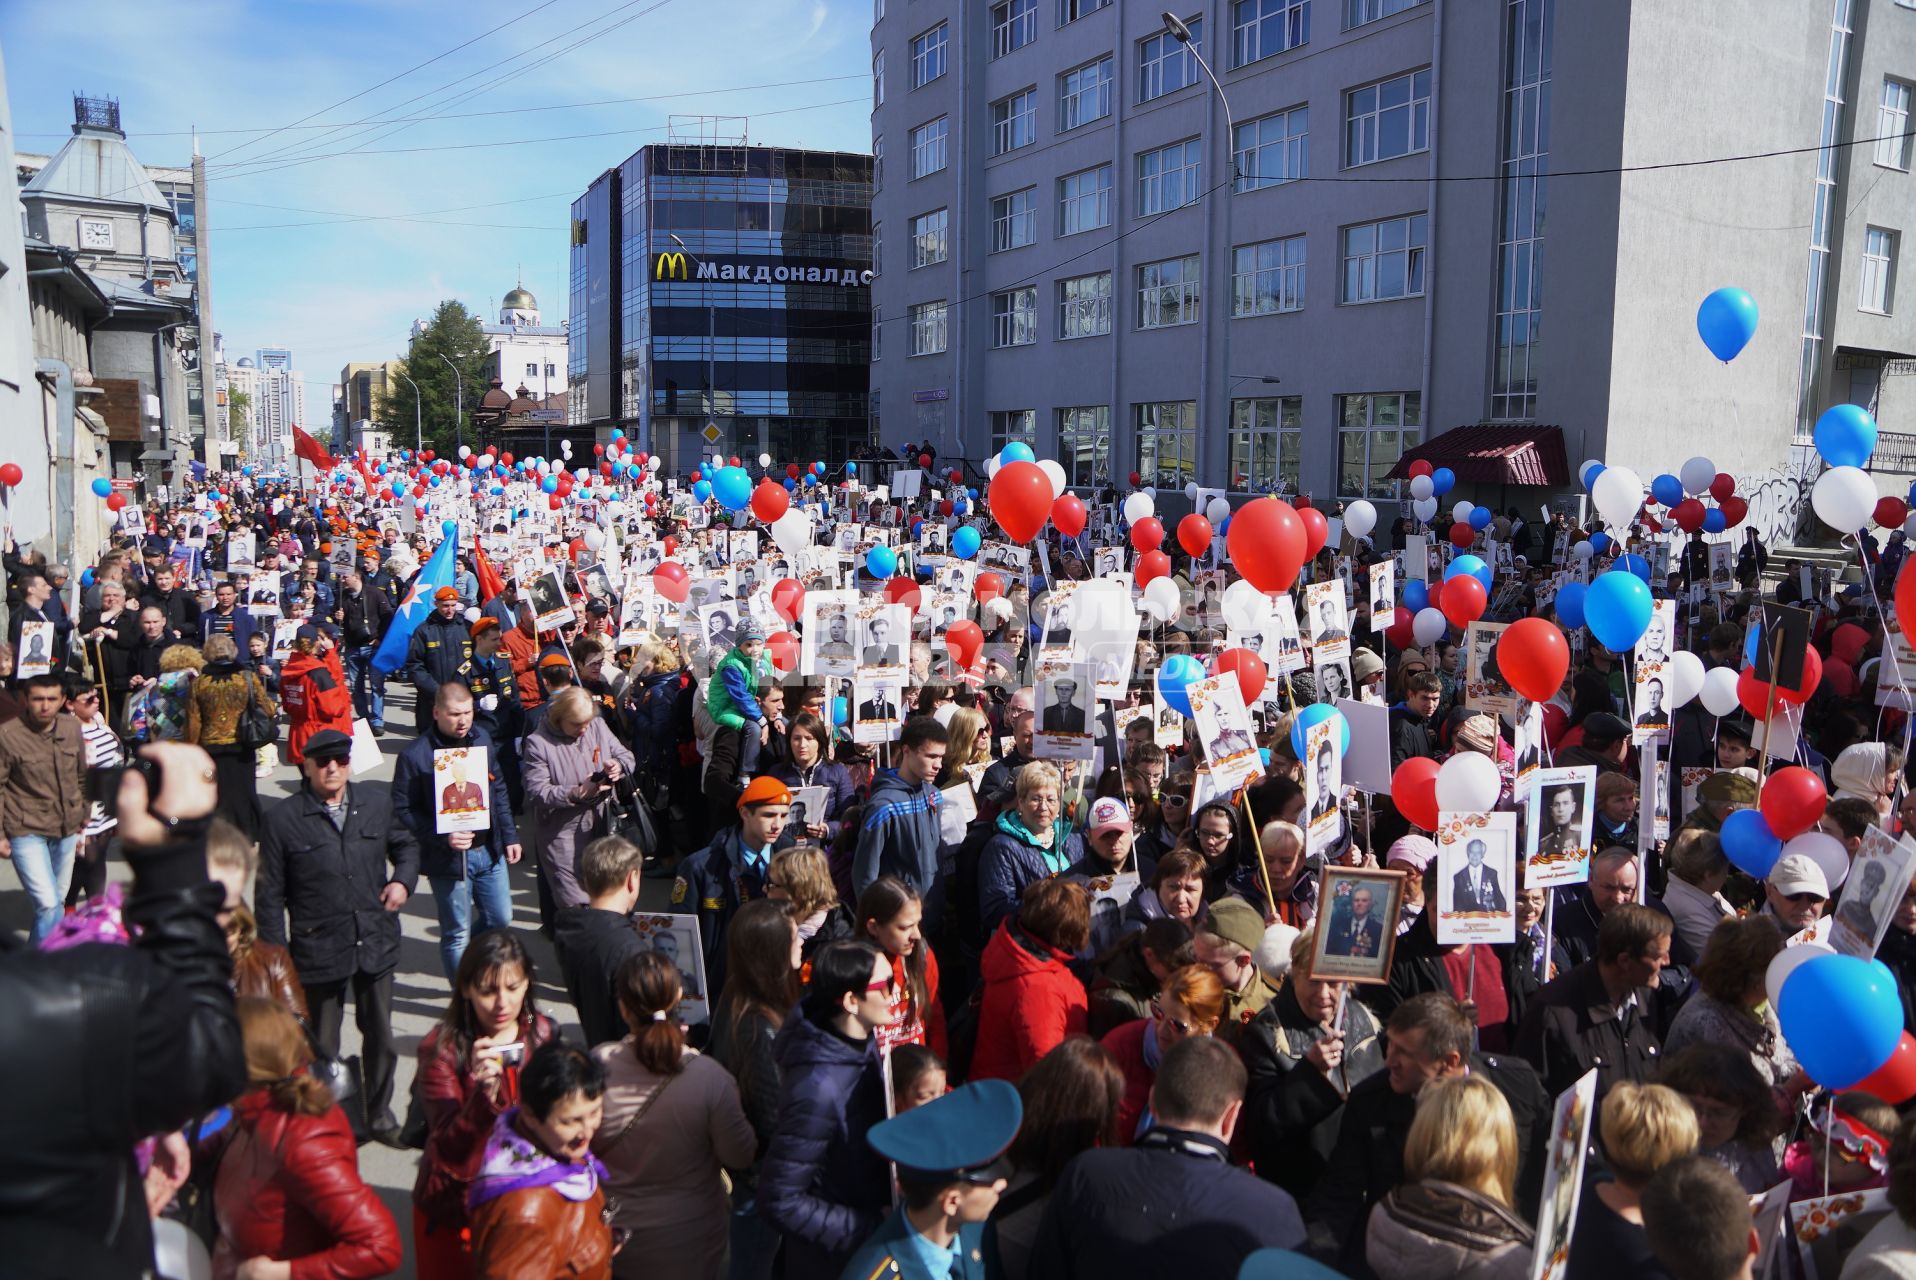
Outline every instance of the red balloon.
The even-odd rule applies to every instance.
[[[1425,757],[1412,757],[1394,769],[1391,781],[1391,797],[1398,811],[1415,826],[1427,832],[1435,832],[1439,822],[1439,809],[1436,792],[1436,782],[1439,764],[1436,760]]]
[[[677,553],[678,547],[675,536],[667,536],[663,541],[663,550],[668,557]]]
[[[509,467],[513,465],[514,461],[514,456],[509,452],[500,455],[500,464]]]
[[[596,456],[603,456],[606,452],[606,448],[604,444],[600,443],[595,443],[593,449]]]
[[[1313,507],[1313,501],[1310,494],[1302,494],[1292,500],[1293,508],[1301,513],[1305,510]]]
[[[1087,512],[1082,500],[1072,493],[1065,493],[1056,499],[1051,508],[1051,522],[1065,536],[1075,538],[1083,532],[1087,522]]]
[[[1789,766],[1773,772],[1763,785],[1759,800],[1759,809],[1776,836],[1787,841],[1814,828],[1822,816],[1828,803],[1828,794],[1820,777],[1809,769],[1799,766]]]
[[[1296,509],[1276,497],[1263,497],[1248,502],[1232,514],[1227,532],[1227,551],[1240,574],[1259,590],[1270,594],[1289,590],[1307,558],[1305,529]]]
[[[1671,509],[1671,517],[1680,528],[1687,532],[1697,532],[1702,526],[1707,511],[1700,502],[1693,498],[1686,498]]]
[[[1004,578],[997,573],[987,572],[978,575],[974,583],[974,594],[980,603],[984,604],[1003,595],[1005,590]]]
[[[1426,460],[1419,460],[1412,463],[1408,469],[1408,476],[1412,478],[1422,475],[1434,475],[1434,466]]]
[[[1740,496],[1733,495],[1720,500],[1719,507],[1725,517],[1727,528],[1734,528],[1741,524],[1748,514],[1748,502]]]
[[[124,493],[116,491],[109,495],[105,504],[109,510],[117,512],[123,509],[127,504],[127,499]]]
[[[10,462],[0,465],[0,485],[11,487],[19,485],[22,481],[24,473],[22,468],[17,463]]]
[[[1905,1032],[1885,1064],[1852,1088],[1872,1095],[1892,1105],[1899,1105],[1916,1095],[1916,1038]]]
[[[1029,543],[1038,536],[1050,514],[1054,499],[1051,480],[1035,463],[1019,460],[1001,466],[989,484],[989,501],[992,515],[1014,543]]]
[[[1449,539],[1455,547],[1461,550],[1467,549],[1473,545],[1476,537],[1476,531],[1466,522],[1455,522],[1451,527],[1449,534]]]
[[[797,579],[783,578],[774,584],[771,593],[771,603],[776,614],[789,623],[796,623],[802,610],[805,588]]]
[[[1164,538],[1164,529],[1162,523],[1155,517],[1146,517],[1131,525],[1129,533],[1130,540],[1135,550],[1142,554],[1154,552],[1162,545]]]
[[[929,467],[931,460],[930,455],[925,453],[918,454],[918,463],[920,467]]]
[[[675,603],[683,603],[689,595],[689,579],[685,569],[679,563],[668,561],[655,570],[652,576],[656,593]]]
[[[1226,650],[1217,656],[1214,674],[1232,673],[1236,675],[1244,703],[1249,704],[1256,702],[1267,682],[1268,670],[1264,659],[1256,651],[1240,647]]]
[[[1203,515],[1192,513],[1182,518],[1177,525],[1176,534],[1178,543],[1188,555],[1195,559],[1203,555],[1210,547],[1213,537],[1213,528],[1209,520]]]
[[[1496,663],[1510,686],[1529,700],[1540,703],[1547,702],[1558,693],[1568,672],[1570,656],[1566,636],[1556,624],[1541,618],[1525,618],[1514,623],[1502,634],[1493,650]]]
[[[557,494],[548,496],[548,506],[550,510],[556,511],[561,509],[563,505],[563,501]]]
[[[1394,648],[1402,649],[1410,647],[1414,640],[1414,614],[1408,607],[1400,605],[1394,609],[1391,622],[1387,627],[1385,633],[1387,641]]]
[[[728,460],[728,465],[734,467],[740,466],[740,462],[738,456],[731,456]]]
[[[1718,473],[1709,485],[1709,491],[1714,499],[1721,504],[1735,493],[1735,479],[1727,473]]]
[[[1805,648],[1802,683],[1795,687],[1776,685],[1775,690],[1775,706],[1804,704],[1820,684],[1822,672],[1822,657],[1815,648]],[[1744,668],[1738,675],[1737,690],[1739,701],[1759,724],[1772,709],[1770,704],[1771,684],[1758,680],[1753,666]]]
[[[775,668],[783,673],[795,669],[799,658],[800,647],[798,638],[790,631],[779,631],[767,637],[766,645],[768,654]]]
[[[694,468],[690,474],[689,480],[694,484],[698,483],[702,477],[702,470],[698,468]]]
[[[888,600],[894,604],[908,604],[914,614],[918,611],[921,597],[920,589],[915,580],[907,576],[894,576],[886,581],[885,592]]]
[[[939,505],[939,512],[941,516],[949,517],[953,515],[955,511],[955,506],[952,500],[948,499],[942,499]]]
[[[800,475],[800,469],[796,463],[789,463],[786,467],[786,473],[788,477],[794,480],[798,479]]]
[[[753,514],[764,523],[773,523],[785,514],[790,508],[790,494],[783,486],[766,479],[761,482],[752,493],[751,504]]]
[[[1875,522],[1880,526],[1887,529],[1900,529],[1908,517],[1909,510],[1908,504],[1902,499],[1891,496],[1885,496],[1878,501],[1873,513]]]
[[[1171,565],[1168,555],[1161,551],[1153,550],[1140,555],[1134,570],[1134,582],[1140,589],[1156,578],[1166,576],[1171,572]]]
[[[609,461],[602,461],[599,465],[599,470],[601,475],[609,478],[613,472],[613,463]]]
[[[961,470],[954,468],[948,474],[948,480],[953,484],[957,484],[962,483],[963,478],[963,474]]]
[[[1447,619],[1455,626],[1461,628],[1481,618],[1487,605],[1487,594],[1481,582],[1473,576],[1462,574],[1443,584],[1439,607]]]
[[[1310,507],[1296,508],[1305,534],[1305,560],[1313,559],[1323,548],[1327,542],[1329,534],[1328,521],[1322,512]]]
[[[1140,485],[1141,481],[1141,474],[1136,471],[1129,472],[1128,483],[1134,488]]]
[[[961,671],[969,671],[976,665],[984,640],[984,633],[978,624],[969,620],[959,620],[946,629],[944,636],[949,651]]]

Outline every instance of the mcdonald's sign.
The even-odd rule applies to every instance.
[[[658,254],[655,263],[655,280],[660,281],[673,280],[686,282],[689,278],[689,270],[686,254],[679,251],[666,251]]]

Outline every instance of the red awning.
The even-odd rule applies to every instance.
[[[1553,487],[1566,487],[1570,481],[1561,427],[1481,424],[1455,428],[1405,452],[1389,474],[1394,479],[1408,479],[1410,466],[1419,460],[1450,469],[1461,482]]]

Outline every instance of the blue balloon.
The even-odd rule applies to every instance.
[[[1466,575],[1476,577],[1489,592],[1494,582],[1491,567],[1479,556],[1467,553],[1456,556],[1446,568],[1443,574],[1443,581]]]
[[[1187,654],[1173,654],[1166,658],[1156,672],[1156,687],[1159,698],[1167,705],[1187,717],[1193,713],[1188,693],[1188,686],[1205,678],[1203,667],[1194,656]]]
[[[845,467],[845,474],[849,477],[854,477],[858,475],[856,464],[852,463],[847,463]]]
[[[743,509],[749,502],[751,494],[751,481],[748,473],[741,467],[726,466],[718,470],[711,483],[713,493],[727,510],[736,512]]]
[[[813,473],[809,471],[802,474],[802,479],[805,486],[809,488],[815,486],[817,482],[817,476]]]
[[[881,545],[873,547],[867,554],[865,564],[867,571],[872,577],[882,580],[888,579],[896,573],[898,565],[896,553],[889,547]]]
[[[558,482],[555,476],[546,476],[540,483],[540,487],[542,491],[548,494],[556,493],[558,486]]]
[[[104,498],[110,496],[113,491],[112,481],[104,476],[93,480],[90,487],[95,495]]]
[[[1705,297],[1699,307],[1696,319],[1697,331],[1704,344],[1718,359],[1727,363],[1736,357],[1753,337],[1758,324],[1758,309],[1755,301],[1748,292],[1740,288],[1726,287],[1715,290]]]
[[[441,526],[442,536],[451,536],[455,534],[457,530],[457,525],[455,521],[449,520],[444,520]]]
[[[1006,445],[1002,450],[999,456],[1000,464],[1004,465],[1014,461],[1036,462],[1035,454],[1029,445],[1017,440]]]
[[[1719,834],[1721,848],[1734,865],[1758,880],[1765,879],[1781,856],[1782,842],[1774,833],[1759,810],[1742,808],[1727,815],[1722,822]]]
[[[825,471],[825,464],[821,461],[815,461],[812,465],[811,469],[813,473],[822,476]]]
[[[1409,580],[1403,585],[1401,602],[1414,615],[1430,605],[1427,585],[1423,581]]]
[[[1654,605],[1648,585],[1634,574],[1625,571],[1611,570],[1598,575],[1588,587],[1584,602],[1585,623],[1599,642],[1615,653],[1632,648],[1643,634],[1653,613]]]
[[[1653,497],[1659,504],[1668,507],[1673,507],[1684,500],[1685,495],[1681,480],[1677,477],[1666,473],[1657,476],[1651,481],[1650,490]]]
[[[975,487],[970,487],[966,489],[966,497],[971,500],[976,501],[980,497],[979,490]],[[1916,494],[1916,484],[1912,484],[1912,492]]]
[[[708,481],[702,479],[694,483],[692,490],[695,500],[701,503],[708,501],[712,495],[712,484]]]
[[[1592,534],[1589,539],[1594,554],[1601,555],[1607,552],[1612,544],[1612,540],[1607,533],[1599,531]]]
[[[502,496],[504,492],[503,486],[495,484],[490,487],[489,491],[490,495],[495,497]]]
[[[783,487],[789,492],[794,491],[796,487],[796,481],[788,476],[783,479]]]
[[[831,709],[833,724],[841,727],[847,723],[847,700],[843,697],[836,697],[832,700]]]
[[[89,588],[93,585],[95,578],[95,570],[90,567],[83,570],[81,576],[81,584],[83,588]]]
[[[1634,574],[1647,583],[1650,581],[1651,568],[1647,560],[1639,555],[1631,554],[1626,554],[1617,558],[1614,564],[1614,568]]]
[[[1591,462],[1584,469],[1580,476],[1580,483],[1587,489],[1592,488],[1596,479],[1606,468],[1605,464],[1598,462]]]
[[[1846,1090],[1858,1084],[1887,1063],[1903,1034],[1900,997],[1894,975],[1880,962],[1842,954],[1820,955],[1799,965],[1785,980],[1778,1000],[1778,1014],[1786,1040],[1810,1078],[1832,1091]]]
[[[1472,529],[1480,531],[1485,529],[1492,523],[1493,513],[1488,507],[1476,506],[1471,511],[1468,519],[1468,523]]]
[[[402,484],[396,483],[391,487],[391,496],[396,500],[403,497],[405,490]]]
[[[952,532],[951,545],[954,554],[963,559],[970,559],[977,554],[981,545],[981,535],[975,527],[965,525]]]
[[[1840,404],[1823,411],[1814,426],[1814,445],[1828,466],[1846,466],[1863,467],[1867,465],[1877,442],[1877,425],[1869,413],[1859,405]]]
[[[1334,707],[1323,703],[1313,703],[1300,710],[1294,719],[1291,734],[1291,743],[1294,754],[1300,761],[1308,758],[1308,731],[1320,724],[1329,722],[1336,725],[1340,742],[1339,752],[1348,752],[1350,735],[1349,725],[1345,716]]]
[[[1711,508],[1706,510],[1702,526],[1704,532],[1713,534],[1724,532],[1728,526],[1727,517],[1720,508]]]
[[[1449,492],[1455,486],[1456,478],[1453,471],[1448,468],[1438,468],[1431,474],[1433,494],[1440,497]]]

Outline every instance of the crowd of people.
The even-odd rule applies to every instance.
[[[1724,584],[1703,541],[1681,542],[1656,594],[1676,604],[1655,644],[1735,672],[1766,604],[1803,607],[1823,677],[1802,704],[1793,756],[1829,793],[1820,823],[1846,864],[1791,854],[1755,878],[1725,854],[1724,825],[1756,805],[1766,771],[1748,713],[1642,704],[1627,658],[1584,636],[1556,695],[1507,715],[1482,704],[1461,627],[1421,645],[1391,643],[1368,570],[1426,553],[1413,523],[1343,534],[1306,565],[1305,581],[1343,585],[1337,611],[1301,634],[1258,639],[1249,775],[1220,787],[1228,728],[1167,710],[1158,671],[1244,647],[1219,598],[1236,578],[1210,546],[1175,562],[1181,607],[1156,615],[1087,681],[1056,664],[1073,588],[1114,580],[1092,540],[1048,530],[1020,559],[946,578],[982,506],[836,491],[802,547],[739,548],[761,524],[710,499],[552,504],[528,548],[509,494],[411,514],[351,483],[322,494],[218,475],[146,505],[79,574],[32,549],[7,548],[7,643],[0,647],[0,844],[33,908],[30,935],[0,956],[8,1162],[0,1177],[0,1271],[24,1275],[386,1276],[400,1267],[404,1230],[418,1277],[1054,1277],[1325,1275],[1421,1280],[1618,1276],[1724,1280],[1800,1263],[1751,1198],[1886,1190],[1887,1212],[1845,1251],[1840,1278],[1916,1275],[1916,1130],[1896,1097],[1821,1087],[1778,1024],[1772,962],[1835,923],[1849,861],[1913,821],[1903,713],[1876,699],[1894,664],[1875,562],[1853,586],[1772,579],[1753,539]],[[1377,707],[1390,766],[1479,755],[1500,780],[1493,811],[1523,809],[1524,751],[1596,775],[1590,796],[1540,802],[1544,833],[1511,869],[1449,859],[1447,840],[1392,788],[1335,782],[1307,733],[1341,697]],[[1509,512],[1489,522],[1497,620],[1566,619],[1560,593],[1590,532]],[[393,1014],[402,909],[431,897],[445,1004],[404,1094]],[[1916,876],[1862,899],[1911,1031],[1916,1031]],[[360,1177],[357,1148],[369,1140],[420,1153],[407,1224]],[[905,630],[826,631],[786,587],[901,610]],[[1439,920],[1449,910],[1514,918],[1513,941],[1455,942]],[[1536,851],[1589,863],[1584,881],[1533,883]],[[535,958],[549,948],[571,1009],[540,1008]],[[1557,1133],[1561,1098],[1588,1089],[1588,1143]],[[268,804],[258,783],[290,766],[297,789]],[[390,787],[363,776],[392,735]],[[1391,873],[1333,890],[1336,871]],[[1112,492],[1105,540],[1125,545]]]

